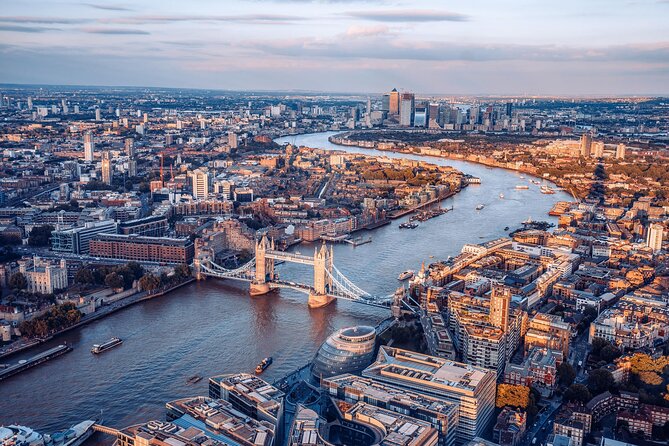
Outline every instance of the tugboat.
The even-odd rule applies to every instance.
[[[117,337],[113,337],[113,338],[106,342],[102,344],[94,344],[91,350],[91,353],[98,354],[122,344],[123,340]]]
[[[403,272],[398,275],[398,279],[399,281],[403,281],[409,279],[413,277],[415,272],[412,270],[408,270]]]
[[[262,373],[265,369],[271,365],[273,361],[272,357],[266,357],[257,365],[255,370],[256,374],[258,374]]]

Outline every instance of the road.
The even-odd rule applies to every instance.
[[[552,431],[552,424],[556,413],[561,405],[561,401],[558,399],[554,399],[549,401],[550,404],[541,412],[537,416],[535,423],[530,427],[528,429],[522,444],[528,445],[532,444],[532,440],[536,437],[536,441],[535,445],[539,445],[544,444],[547,437]]]

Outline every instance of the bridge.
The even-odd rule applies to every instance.
[[[340,272],[333,263],[334,253],[332,248],[328,249],[324,242],[320,248],[316,247],[312,256],[280,251],[276,249],[274,241],[264,236],[255,243],[255,257],[244,265],[234,269],[229,269],[217,264],[211,258],[199,258],[194,260],[194,267],[197,278],[202,279],[208,277],[241,281],[250,283],[250,295],[255,296],[262,295],[279,288],[286,288],[295,290],[309,294],[308,303],[310,307],[321,307],[327,305],[335,299],[341,299],[378,307],[389,308],[393,296],[374,296],[358,287]],[[295,263],[313,267],[313,285],[309,285],[280,279],[275,269],[276,261]]]

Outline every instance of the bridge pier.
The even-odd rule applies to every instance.
[[[330,304],[335,298],[329,295],[317,293],[317,292],[313,290],[309,293],[308,300],[308,306],[311,308],[318,308],[326,306]]]
[[[252,296],[258,296],[263,295],[268,293],[273,290],[272,289],[269,283],[265,282],[259,283],[255,282],[251,282],[249,290],[249,294]]]

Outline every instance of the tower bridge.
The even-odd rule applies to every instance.
[[[250,282],[250,295],[255,296],[262,295],[279,288],[289,288],[309,294],[308,303],[310,307],[319,307],[327,305],[335,299],[343,299],[377,307],[390,308],[392,295],[382,297],[374,296],[358,287],[340,272],[333,263],[334,253],[332,248],[328,249],[324,242],[320,248],[315,248],[313,257],[305,255],[280,251],[276,249],[274,241],[264,236],[255,243],[255,257],[244,265],[234,269],[227,269],[215,263],[210,258],[196,259],[194,265],[198,279],[209,277]],[[313,285],[304,284],[280,279],[275,269],[275,261],[281,261],[311,266],[313,270]]]

